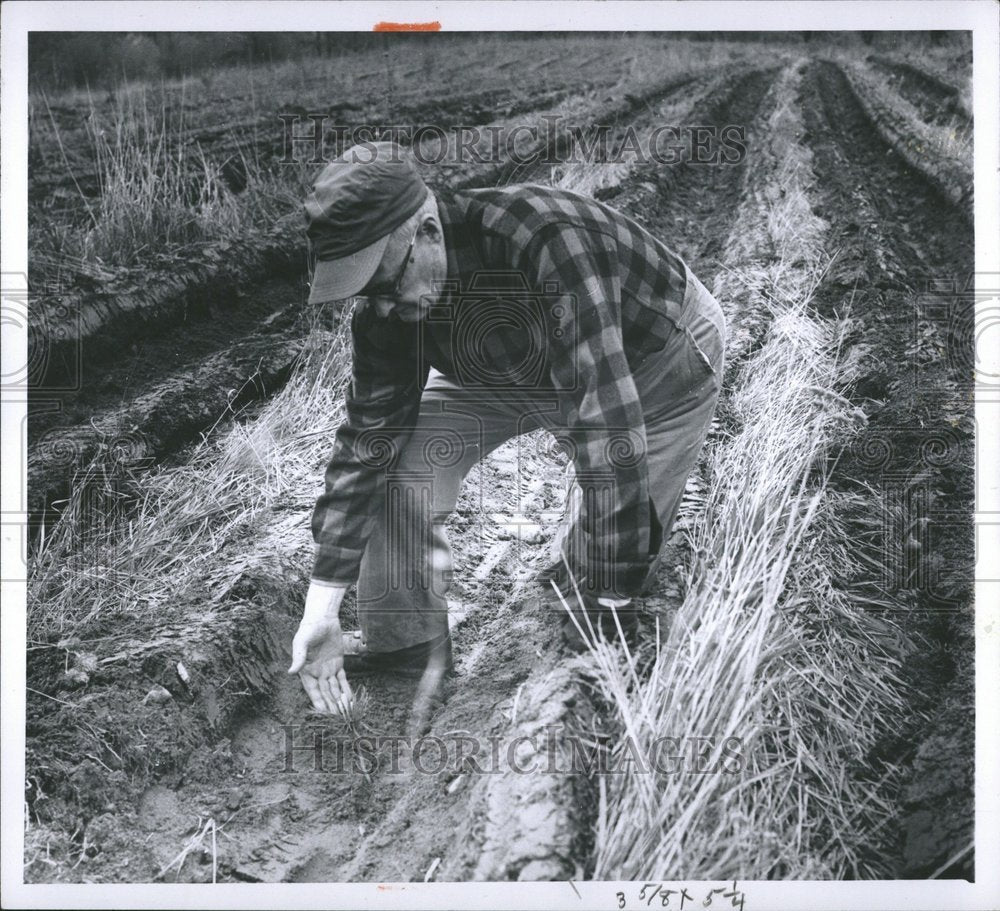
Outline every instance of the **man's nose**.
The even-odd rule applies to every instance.
[[[394,306],[394,302],[390,299],[382,297],[375,298],[375,305],[377,314],[382,318],[388,317]]]

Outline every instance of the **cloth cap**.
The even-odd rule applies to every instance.
[[[324,168],[304,202],[309,242],[316,260],[309,300],[312,304],[348,298],[362,291],[378,268],[392,232],[413,215],[424,202],[429,192],[406,151],[394,142],[366,142],[351,147]]]

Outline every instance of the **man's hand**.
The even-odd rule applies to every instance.
[[[303,616],[292,643],[292,661],[288,674],[298,674],[316,712],[349,715],[353,696],[344,672],[344,653],[343,636],[339,620],[339,607],[346,591],[344,587],[332,587],[311,583],[308,591]]]

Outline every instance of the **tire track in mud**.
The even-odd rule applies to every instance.
[[[468,766],[425,773],[411,767],[394,770],[383,755],[369,773],[339,766],[337,744],[351,738],[335,721],[304,717],[305,698],[298,682],[282,675],[288,661],[279,644],[289,642],[296,622],[278,613],[264,621],[268,645],[255,660],[259,695],[245,697],[234,716],[232,706],[215,710],[225,737],[211,741],[145,791],[136,815],[109,813],[100,823],[146,834],[116,854],[104,852],[107,867],[91,866],[87,875],[142,882],[178,855],[197,816],[215,818],[225,833],[219,877],[234,881],[419,880],[435,864],[435,879],[554,879],[587,875],[576,863],[586,855],[596,798],[584,776],[480,772]],[[498,736],[506,749],[514,735],[542,737],[552,725],[587,731],[594,709],[571,675],[558,636],[558,618],[539,599],[531,582],[562,506],[565,462],[553,456],[538,437],[525,437],[477,467],[466,483],[453,524],[457,567],[455,637],[459,676],[445,683],[444,703],[433,711],[428,730],[437,737],[460,731],[485,743]],[[612,204],[642,219],[686,258],[698,275],[711,276],[740,194],[744,168],[688,165],[666,175],[650,169],[631,175]],[[379,680],[377,686],[357,684],[365,704],[363,734],[399,737],[411,730],[414,693],[407,684]],[[753,122],[774,71],[757,71],[728,79],[703,109],[705,123]],[[211,873],[203,852],[193,852],[179,879],[197,881]],[[325,767],[312,768],[316,729],[321,730]],[[287,724],[298,725],[292,733],[294,768],[287,770]],[[483,517],[474,530],[462,522],[469,517]],[[293,603],[299,593],[289,589],[281,598]]]
[[[972,410],[974,247],[968,214],[948,202],[879,138],[836,64],[822,62],[810,66],[801,96],[810,145],[820,174],[818,213],[830,222],[831,242],[839,254],[816,295],[816,303],[824,313],[849,313],[859,326],[852,339],[860,370],[853,398],[869,412],[868,428],[838,466],[834,483],[846,489],[870,488],[883,527],[857,519],[858,539],[874,549],[889,571],[882,578],[845,580],[859,595],[905,612],[907,630],[913,641],[903,670],[913,700],[911,713],[881,746],[875,759],[904,766],[900,823],[884,834],[884,857],[894,858],[900,877],[924,877],[943,867],[939,876],[971,876],[972,856],[948,863],[971,839],[973,730],[972,515],[974,466]]]

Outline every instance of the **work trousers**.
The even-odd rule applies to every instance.
[[[452,579],[452,552],[444,525],[456,504],[463,480],[474,465],[506,441],[541,428],[557,434],[562,423],[554,391],[515,388],[482,390],[463,388],[456,379],[432,370],[423,393],[415,427],[384,476],[384,496],[376,509],[357,587],[360,627],[371,652],[391,651],[435,639],[448,631],[447,594]],[[661,546],[674,521],[688,477],[703,446],[720,391],[724,362],[725,320],[719,303],[691,272],[676,329],[663,349],[650,354],[632,370],[645,421],[647,474],[652,523],[660,533],[651,542],[649,580],[655,576]],[[564,542],[583,535],[578,514],[561,533]]]

